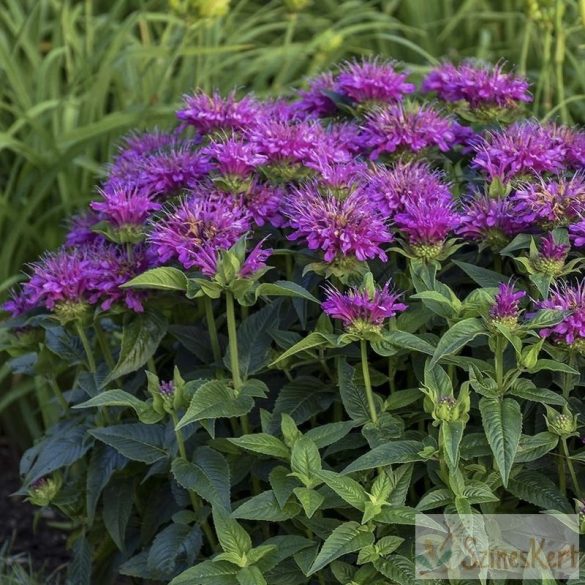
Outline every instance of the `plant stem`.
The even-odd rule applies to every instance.
[[[65,411],[68,411],[69,406],[55,378],[52,376],[48,378],[48,382],[56,397]]]
[[[573,463],[570,457],[566,437],[561,439],[563,453],[566,459],[567,465],[575,491],[575,495],[581,500],[581,494],[580,489],[577,478],[574,468]]]
[[[365,340],[360,341],[362,371],[363,373],[364,382],[370,415],[372,422],[376,425],[378,418],[370,377],[367,353],[367,344]]]
[[[239,366],[239,361],[237,341],[237,335],[234,302],[234,298],[231,292],[226,291],[226,309],[230,359],[230,363],[234,388],[237,396],[239,392],[242,384]]]
[[[94,325],[95,332],[97,340],[99,345],[104,359],[110,370],[114,368],[115,364],[111,350],[111,349],[105,338],[104,332],[98,319],[96,319]]]
[[[503,394],[504,388],[503,389],[504,372],[504,353],[506,345],[505,339],[499,334],[497,334],[495,343],[496,345],[494,359],[494,363],[496,378],[497,387],[499,392]]]
[[[75,324],[77,333],[82,343],[86,356],[90,372],[92,373],[96,373],[96,366],[94,357],[92,349],[84,329],[81,324],[80,321],[76,321]]]
[[[558,470],[559,490],[561,494],[566,495],[566,480],[564,464],[564,459],[562,454],[559,454],[557,465],[558,465]]]

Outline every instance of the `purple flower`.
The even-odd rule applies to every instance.
[[[578,248],[582,248],[585,247],[585,220],[581,218],[581,220],[574,224],[569,226],[569,231],[570,239],[574,246]]]
[[[376,159],[383,153],[392,153],[405,150],[416,152],[435,147],[444,152],[452,148],[456,142],[455,128],[459,125],[451,119],[442,115],[429,105],[413,105],[406,107],[402,104],[396,104],[370,113],[365,122],[362,136],[364,145],[371,150],[370,158]]]
[[[346,330],[352,333],[364,333],[379,332],[386,319],[393,317],[398,313],[407,309],[407,305],[399,302],[400,295],[391,291],[387,282],[383,287],[370,291],[363,288],[350,288],[347,293],[343,293],[332,287],[326,289],[327,298],[321,305],[326,314],[342,321]]]
[[[130,226],[142,226],[153,211],[157,211],[161,208],[160,204],[153,201],[147,193],[136,188],[130,188],[122,184],[116,184],[116,182],[110,182],[106,188],[98,190],[103,200],[91,202],[90,207],[101,214],[100,218],[105,219],[113,225],[119,228]]]
[[[351,122],[342,122],[327,127],[326,132],[329,139],[342,152],[348,153],[348,159],[353,155],[362,153],[364,146],[360,128],[355,124]]]
[[[359,186],[363,185],[367,175],[367,166],[361,162],[355,161],[349,161],[345,163],[336,163],[322,157],[317,157],[316,161],[306,165],[315,170],[318,174],[318,180],[322,189],[322,193],[332,193],[339,197],[344,197]]]
[[[526,295],[526,291],[517,291],[512,282],[500,284],[498,292],[495,297],[495,302],[491,307],[489,313],[490,319],[494,322],[503,324],[509,326],[513,326],[517,323],[520,312],[519,301]]]
[[[570,223],[585,215],[585,174],[575,174],[569,178],[559,177],[551,179],[538,178],[535,182],[527,184],[520,188],[512,195],[511,199],[515,214],[528,224],[535,223],[546,228],[565,226]]]
[[[133,311],[138,312],[144,312],[142,303],[146,295],[143,291],[121,288],[122,285],[156,265],[154,259],[145,246],[140,245],[129,248],[108,243],[91,248],[88,253],[93,266],[92,293],[89,299],[91,303],[99,303],[103,310],[108,310],[116,303],[120,302]]]
[[[220,131],[238,131],[251,127],[257,121],[260,111],[260,107],[254,99],[246,97],[238,101],[233,93],[224,98],[217,93],[210,95],[198,93],[192,96],[184,96],[185,107],[177,112],[177,117],[181,120],[194,127],[200,132],[204,134]]]
[[[450,204],[453,199],[448,185],[444,182],[442,174],[434,170],[425,162],[408,162],[400,161],[392,168],[377,165],[368,174],[366,191],[385,217],[392,218],[396,212],[404,209],[408,202],[423,199],[430,205],[437,205]]]
[[[540,240],[538,248],[538,254],[533,262],[533,266],[538,272],[555,277],[559,275],[563,272],[565,261],[571,247],[567,244],[561,243],[556,243],[553,233],[547,233]]]
[[[171,133],[166,133],[156,130],[152,132],[142,133],[133,133],[123,138],[123,142],[119,149],[119,153],[114,164],[122,166],[128,163],[133,164],[143,156],[171,147],[176,144],[180,140],[176,131]]]
[[[90,211],[73,216],[69,222],[69,229],[65,238],[65,245],[74,247],[94,244],[105,240],[104,236],[93,231],[93,227],[99,222],[99,218],[93,211]]]
[[[534,121],[522,121],[514,124],[505,129],[488,134],[475,145],[476,154],[471,165],[487,174],[490,179],[497,178],[502,181],[508,181],[519,176],[531,175],[548,172],[557,173],[563,170],[566,150],[562,137],[557,128],[551,125],[543,126]]]
[[[267,162],[267,157],[261,154],[257,145],[246,142],[240,138],[233,137],[222,141],[211,142],[202,152],[210,160],[214,170],[220,174],[232,178],[246,179],[251,176],[257,168]]]
[[[175,389],[173,381],[166,381],[164,382],[160,382],[159,386],[159,390],[160,394],[164,397],[169,398],[173,397],[175,392]]]
[[[337,88],[334,78],[331,72],[326,72],[309,80],[308,85],[308,89],[299,91],[300,100],[293,105],[303,113],[320,117],[327,117],[333,115],[338,110],[335,102],[326,94],[335,92]]]
[[[90,296],[95,291],[93,287],[98,274],[90,252],[91,248],[83,247],[84,248],[62,249],[47,255],[39,261],[31,265],[32,273],[30,280],[23,285],[23,292],[31,306],[42,306],[50,310],[58,308],[62,305],[81,305],[90,302]]]
[[[250,215],[256,225],[261,226],[269,224],[275,227],[280,227],[284,222],[281,212],[281,208],[285,195],[282,188],[260,183],[252,183],[249,189],[241,195],[241,202]]]
[[[480,243],[484,242],[493,248],[498,249],[506,245],[511,237],[521,232],[525,226],[518,222],[509,200],[491,198],[486,195],[476,195],[465,203],[462,212],[458,233],[468,240],[474,240]]]
[[[18,317],[35,308],[37,304],[32,301],[27,293],[26,288],[22,287],[22,288],[10,291],[10,297],[6,302],[2,304],[1,309],[6,312],[10,313],[12,317]]]
[[[404,95],[414,92],[417,86],[407,82],[408,73],[400,73],[395,70],[395,63],[374,58],[374,59],[343,63],[337,79],[337,90],[358,103],[386,103],[400,101]]]
[[[239,272],[239,276],[242,278],[247,278],[252,276],[259,271],[266,268],[266,262],[272,253],[272,249],[263,249],[262,246],[265,240],[261,240],[248,254]]]
[[[405,234],[409,245],[415,250],[417,256],[427,258],[435,257],[439,253],[446,238],[458,225],[459,217],[455,210],[452,202],[434,202],[421,197],[420,198],[408,201],[405,206],[403,211],[394,216],[395,225]]]
[[[176,258],[183,267],[188,269],[195,267],[201,270],[204,274],[211,275],[215,274],[216,260],[217,253],[221,250],[227,250],[243,235],[250,229],[250,217],[246,210],[231,198],[217,194],[212,197],[196,193],[169,210],[161,220],[154,224],[149,238],[160,261],[164,263]]]
[[[565,283],[552,288],[549,298],[539,304],[540,308],[564,311],[568,313],[561,322],[548,328],[542,329],[539,334],[544,337],[550,337],[552,341],[573,347],[582,353],[585,348],[585,281],[584,280],[572,286]]]
[[[559,130],[562,134],[566,150],[566,162],[567,166],[573,169],[581,170],[585,169],[585,131],[577,131],[572,128],[562,127]]]
[[[323,249],[325,261],[331,262],[340,256],[352,256],[362,261],[377,257],[386,260],[387,256],[380,246],[393,239],[384,221],[376,212],[363,190],[355,190],[344,199],[340,199],[330,194],[324,196],[320,193],[318,183],[313,182],[295,189],[287,199],[283,213],[288,219],[293,232],[288,236],[290,240],[304,239],[311,250]]]
[[[422,90],[428,92],[435,92],[440,99],[450,102],[466,101],[471,108],[490,107],[495,106],[503,108],[511,108],[517,106],[519,102],[531,102],[532,98],[528,90],[529,84],[527,80],[520,76],[504,72],[502,64],[490,65],[471,62],[465,62],[458,66],[447,62],[429,73],[423,83]]]

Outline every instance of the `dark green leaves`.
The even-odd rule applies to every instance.
[[[147,271],[129,281],[121,286],[124,288],[151,289],[185,291],[187,290],[187,278],[182,271],[172,267],[158,267]]]
[[[431,361],[431,366],[435,365],[442,359],[456,353],[479,335],[486,335],[487,331],[482,321],[476,318],[469,318],[458,322],[445,332],[439,341],[436,348]]]
[[[129,459],[149,464],[153,463],[168,456],[168,452],[165,439],[165,431],[163,425],[147,425],[139,423],[131,423],[102,428],[92,429],[89,433],[100,441],[112,447]]]
[[[493,453],[495,462],[501,475],[503,484],[507,486],[518,447],[522,429],[522,416],[519,404],[511,398],[498,399],[482,398],[479,404],[484,430]]]
[[[392,442],[376,447],[363,455],[346,467],[343,473],[347,474],[360,471],[372,469],[389,465],[414,462],[423,460],[420,454],[424,447],[422,443],[418,441],[405,440]]]

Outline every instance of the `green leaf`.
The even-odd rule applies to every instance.
[[[90,434],[100,441],[112,447],[129,459],[146,463],[152,464],[168,456],[165,437],[165,427],[161,425],[147,425],[139,423],[117,425],[89,430]]]
[[[343,470],[343,474],[349,474],[354,472],[372,469],[389,465],[419,461],[423,460],[419,453],[425,447],[420,441],[405,440],[403,441],[397,441],[381,445],[375,448],[358,458]]]
[[[254,405],[254,400],[248,396],[240,395],[236,397],[234,390],[226,381],[218,380],[212,380],[201,385],[192,397],[190,404],[186,412],[177,425],[175,430],[179,430],[187,425],[197,421],[206,419],[227,418],[243,416],[251,411]]]
[[[524,386],[524,385],[513,384],[511,388],[508,390],[508,394],[521,398],[543,404],[562,406],[566,404],[566,400],[560,395],[553,391],[546,388],[540,388]]]
[[[134,489],[134,484],[126,478],[118,478],[107,486],[104,492],[103,505],[103,520],[106,529],[119,550],[125,551],[125,534],[132,510],[132,506]]]
[[[391,394],[386,400],[385,404],[386,410],[393,411],[408,406],[413,403],[422,398],[422,394],[419,388],[410,388],[412,389],[398,390]]]
[[[559,436],[549,432],[545,431],[532,436],[524,435],[521,436],[515,459],[515,463],[531,462],[541,458],[547,453],[555,449],[558,444]]]
[[[264,433],[245,435],[241,437],[227,439],[232,443],[246,450],[287,460],[290,458],[290,452],[287,446],[279,439],[271,435]]]
[[[441,424],[440,429],[442,437],[443,450],[448,466],[454,470],[458,467],[460,446],[466,424],[462,421],[442,421]]]
[[[301,436],[295,443],[292,450],[291,459],[291,468],[294,473],[298,474],[299,479],[309,487],[312,482],[313,477],[320,472],[322,468],[320,455],[317,447],[313,441],[305,436]]]
[[[321,570],[333,561],[344,555],[357,551],[366,546],[373,544],[374,540],[374,536],[367,527],[361,526],[359,523],[351,521],[340,525],[328,536],[309,570],[308,575],[309,576]]]
[[[394,330],[383,333],[383,340],[372,344],[373,349],[380,355],[385,356],[390,356],[402,351],[415,351],[429,355],[433,355],[435,350],[434,346],[420,337],[406,331]]]
[[[295,495],[298,499],[302,506],[307,518],[311,518],[324,502],[324,496],[313,489],[305,487],[296,487],[293,491]]]
[[[561,322],[566,315],[566,311],[551,309],[544,309],[539,311],[527,321],[522,324],[522,329],[528,330],[533,329],[539,329],[553,326]]]
[[[453,263],[460,268],[475,282],[483,288],[497,288],[502,283],[506,281],[507,277],[498,273],[475,265],[460,261],[453,260]]]
[[[164,290],[168,290],[187,291],[187,278],[181,270],[171,267],[157,267],[149,270],[120,286],[124,288],[151,289]]]
[[[282,466],[278,466],[271,471],[269,477],[270,484],[273,489],[274,494],[281,508],[284,508],[293,492],[294,488],[299,486],[299,480],[289,475],[289,470]]]
[[[135,371],[142,367],[154,354],[166,332],[168,324],[165,318],[160,313],[148,312],[143,314],[136,315],[124,326],[120,352],[117,364],[105,379],[103,383],[104,386],[122,376]]]
[[[237,581],[239,585],[267,585],[266,579],[264,577],[260,569],[256,566],[252,565],[247,567],[242,568],[236,575]]]
[[[75,542],[72,548],[73,552],[73,557],[68,566],[67,577],[67,582],[77,585],[91,585],[92,577],[92,545],[85,536],[80,536]]]
[[[282,522],[292,518],[299,514],[301,508],[296,502],[287,502],[282,508],[277,500],[273,490],[268,490],[249,499],[241,505],[232,513],[232,517],[239,519],[259,521],[278,522]]]
[[[319,300],[301,286],[293,282],[287,281],[277,281],[274,283],[264,283],[259,285],[255,291],[256,299],[257,299],[261,296],[281,296],[286,297],[301,298],[312,302],[319,303]]]
[[[244,528],[234,519],[230,515],[223,507],[213,507],[213,520],[218,540],[224,552],[233,554],[242,557],[252,549],[252,542],[250,537]]]
[[[495,399],[482,397],[479,403],[483,427],[494,456],[496,465],[501,475],[503,484],[507,486],[511,470],[518,447],[522,429],[522,416],[519,404],[511,398]]]
[[[73,408],[78,409],[109,406],[126,407],[132,408],[138,415],[148,409],[148,405],[144,402],[131,394],[120,389],[114,389],[105,391],[85,402],[73,406]]]
[[[511,478],[507,489],[511,494],[520,499],[530,503],[544,510],[556,510],[564,513],[571,514],[575,512],[566,497],[561,494],[557,486],[545,475],[536,471],[526,470]]]
[[[358,424],[362,424],[370,420],[369,410],[365,390],[362,385],[356,381],[356,369],[351,366],[344,360],[339,360],[338,369],[338,379],[340,394],[346,413]]]
[[[281,354],[278,358],[269,364],[269,368],[280,362],[301,352],[310,350],[311,349],[327,345],[331,342],[324,334],[317,332],[312,332],[306,337]]]
[[[193,557],[197,556],[203,542],[201,530],[198,526],[191,527],[187,524],[181,524],[173,523],[158,533],[148,553],[147,564],[150,570],[156,573],[169,576],[172,576],[176,567],[178,558],[183,553],[185,548],[189,549]]]
[[[363,512],[365,503],[369,501],[368,496],[364,488],[356,481],[350,478],[328,470],[322,470],[318,475],[321,480],[332,490],[345,501],[359,511]]]
[[[485,335],[488,333],[482,321],[476,318],[469,318],[458,322],[454,325],[441,337],[431,360],[431,367],[437,364],[442,358],[452,355],[456,353],[471,341],[480,335]]]
[[[357,424],[353,421],[340,421],[342,422],[337,422],[320,425],[312,429],[308,430],[305,434],[306,437],[312,440],[319,449],[323,448],[336,443],[348,434]]]
[[[237,585],[235,577],[241,568],[225,561],[212,561],[208,560],[200,563],[188,569],[180,574],[171,581],[168,585]]]
[[[175,459],[172,464],[171,470],[176,481],[184,488],[195,492],[201,497],[213,505],[229,509],[230,505],[230,469],[224,456],[210,447],[200,447],[195,452],[192,463],[180,457]]]
[[[405,557],[398,555],[394,555],[386,559],[381,558],[373,562],[375,569],[394,583],[401,585],[414,585],[415,581],[414,576],[415,572],[413,562]]]

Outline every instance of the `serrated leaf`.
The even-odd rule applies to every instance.
[[[90,434],[100,441],[112,447],[129,459],[146,463],[152,464],[168,456],[165,438],[165,428],[161,425],[147,425],[139,423],[131,423],[89,430]]]
[[[290,457],[290,449],[279,439],[271,435],[264,433],[257,433],[235,438],[228,438],[230,442],[240,447],[249,451],[288,460]]]
[[[187,278],[181,270],[171,267],[158,267],[146,271],[120,286],[125,288],[168,290],[187,291]]]
[[[309,576],[321,570],[333,561],[344,555],[357,551],[366,546],[373,544],[374,540],[374,535],[366,528],[361,526],[359,523],[351,521],[340,525],[328,536],[308,572]]]
[[[120,551],[125,551],[125,533],[132,510],[134,487],[133,483],[126,478],[118,478],[107,486],[104,492],[103,505],[103,510],[102,514],[105,528]]]
[[[270,367],[301,352],[310,350],[311,349],[327,345],[329,341],[327,337],[321,333],[317,332],[312,332],[306,337],[281,354],[278,358],[269,364]]]
[[[356,369],[351,366],[344,360],[339,360],[338,369],[338,380],[340,393],[344,408],[348,415],[357,423],[362,424],[370,420],[369,410],[365,390],[356,380]]]
[[[301,477],[309,480],[321,470],[321,459],[317,447],[313,441],[305,436],[303,436],[296,441],[292,450],[291,459],[291,470]]]
[[[177,524],[173,523],[168,526],[157,534],[149,551],[147,560],[147,564],[150,569],[157,572],[170,577],[174,573],[178,558],[184,551],[183,550],[186,544],[196,557],[197,549],[201,548],[203,541],[201,531],[198,526],[192,527],[186,524]]]
[[[482,321],[476,318],[469,318],[458,322],[445,332],[438,343],[435,351],[431,360],[431,367],[436,365],[442,359],[456,353],[474,339],[480,335],[487,335],[487,331]]]
[[[496,272],[475,265],[460,261],[454,260],[453,263],[460,268],[473,280],[483,288],[497,288],[502,283],[506,281],[507,277]]]
[[[420,441],[405,440],[403,441],[397,441],[378,446],[354,461],[342,471],[343,474],[349,474],[354,472],[367,470],[394,464],[407,463],[423,460],[419,453],[425,447]]]
[[[394,555],[387,559],[379,559],[373,563],[377,571],[393,582],[399,585],[415,585],[414,573],[415,575],[414,564],[408,558],[398,555]]]
[[[301,504],[307,518],[311,518],[324,502],[324,496],[315,490],[310,488],[302,487],[296,487],[293,491]]]
[[[369,501],[365,489],[356,481],[350,478],[328,470],[323,470],[317,475],[325,484],[345,501],[358,510],[363,512],[365,503]]]
[[[281,522],[295,517],[300,511],[300,506],[294,502],[290,502],[281,507],[276,498],[273,490],[268,490],[249,499],[238,507],[232,514],[235,519],[275,522]]]
[[[171,466],[171,470],[176,480],[183,488],[196,492],[200,497],[214,505],[229,509],[230,505],[230,470],[224,455],[208,447],[200,447],[195,452],[192,463],[180,457],[175,459]]]
[[[297,298],[301,298],[318,304],[319,300],[301,286],[293,282],[287,281],[277,281],[274,283],[263,283],[258,286],[255,292],[256,298],[257,299],[261,296],[280,296]]]
[[[124,326],[119,358],[116,365],[103,382],[104,386],[122,376],[137,370],[145,364],[154,354],[166,332],[168,325],[167,321],[161,314],[152,312],[135,315]]]
[[[515,459],[515,463],[531,462],[539,459],[557,447],[559,439],[558,435],[545,431],[532,436],[522,435],[519,444]]]
[[[353,421],[340,421],[342,422],[337,422],[320,425],[312,429],[308,430],[305,434],[306,437],[312,440],[319,449],[326,447],[335,443],[347,435],[357,424]]]
[[[269,478],[270,484],[273,489],[274,494],[281,508],[283,508],[292,494],[295,487],[299,487],[299,480],[289,475],[289,470],[284,467],[280,466],[274,468],[270,473]]]
[[[243,416],[251,411],[254,405],[254,400],[248,396],[242,395],[236,396],[234,390],[228,385],[226,381],[218,380],[212,380],[201,385],[194,394],[187,410],[175,429],[179,430],[191,423],[206,419],[227,418]]]
[[[495,462],[501,475],[503,484],[507,486],[511,470],[518,447],[522,429],[522,416],[519,404],[511,398],[495,399],[482,397],[479,403],[483,427],[494,456]]]
[[[526,470],[511,478],[507,489],[511,494],[544,510],[557,510],[564,513],[571,514],[575,512],[565,496],[561,494],[557,486],[545,475],[536,471]]]
[[[91,399],[72,407],[75,409],[82,409],[86,408],[110,406],[123,407],[128,407],[133,409],[139,415],[148,408],[147,404],[135,396],[120,389],[113,389],[104,391]]]
[[[252,542],[250,537],[244,528],[234,519],[230,515],[223,507],[214,507],[212,512],[215,529],[219,542],[224,552],[231,553],[242,557],[252,549]]]
[[[440,430],[442,437],[443,452],[445,456],[448,466],[453,469],[457,468],[459,460],[460,445],[465,427],[465,423],[462,421],[442,421],[441,423]]]
[[[228,562],[224,561],[217,561],[215,562],[207,560],[200,563],[188,569],[180,574],[171,581],[168,585],[237,585],[236,575],[241,568]]]
[[[418,336],[405,331],[394,330],[383,333],[383,340],[372,344],[373,349],[380,355],[385,356],[390,356],[402,351],[414,351],[429,355],[434,355],[435,347],[425,340]]]

